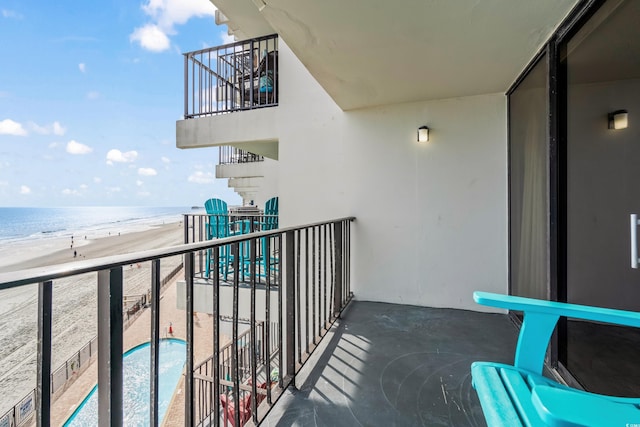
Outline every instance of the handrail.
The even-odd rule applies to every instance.
[[[36,406],[36,422],[46,424],[51,418],[51,373],[53,294],[54,280],[87,273],[96,273],[98,348],[98,381],[107,390],[98,396],[98,414],[101,423],[121,425],[124,421],[122,364],[123,344],[123,266],[151,261],[151,361],[150,365],[151,401],[149,405],[151,425],[157,426],[159,370],[161,260],[184,254],[185,288],[186,350],[184,397],[185,425],[199,425],[209,419],[218,417],[230,401],[237,409],[243,400],[255,395],[248,414],[256,424],[265,416],[258,406],[273,405],[287,386],[291,384],[300,369],[353,297],[350,285],[351,224],[354,216],[336,219],[149,250],[0,274],[0,290],[38,283],[38,332]],[[234,385],[225,400],[220,398],[227,388],[202,384],[194,371],[194,346],[197,342],[194,332],[194,298],[200,298],[204,289],[211,289],[213,296],[206,311],[212,315],[213,330],[220,331],[220,315],[231,316],[231,365],[220,366],[219,350],[222,346],[216,333],[213,339],[213,385],[227,380]],[[246,344],[239,342],[239,317],[249,317],[249,335]],[[267,392],[264,403],[256,397],[263,377]],[[251,394],[239,387],[246,377],[251,380]],[[206,260],[206,275],[202,275],[196,262]],[[234,425],[240,425],[240,413],[234,415]],[[185,220],[185,239],[190,230]],[[275,380],[270,372],[279,372]]]
[[[197,54],[206,53],[215,50],[221,50],[243,45],[250,41],[254,41],[255,42],[272,39],[278,36],[275,32],[274,34],[267,35],[254,38],[250,40],[246,40],[233,42],[221,45],[214,47],[205,48],[198,50],[187,52],[182,55],[193,55]]]
[[[184,54],[184,118],[188,119],[237,111],[276,106],[278,105],[278,36],[274,34],[185,53]]]
[[[292,226],[278,229],[256,232],[249,234],[187,244],[178,245],[165,248],[140,251],[127,254],[117,255],[48,266],[21,270],[10,272],[0,273],[0,290],[67,277],[80,274],[110,269],[122,265],[140,263],[156,259],[185,254],[219,247],[238,242],[242,242],[263,237],[270,237],[288,232],[299,231],[306,228],[319,226],[325,224],[334,224],[346,221],[355,221],[355,217],[352,216],[298,226]]]

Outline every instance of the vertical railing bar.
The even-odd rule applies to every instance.
[[[101,425],[122,425],[123,419],[123,382],[122,365],[123,343],[123,320],[122,311],[123,279],[122,266],[98,272],[98,345],[101,350],[102,357],[98,357],[98,382],[103,384],[102,392],[98,394],[98,417]]]
[[[305,227],[305,294],[305,351],[308,355],[309,351],[309,343],[310,341],[309,336],[310,322],[309,299],[309,229]]]
[[[158,397],[159,387],[159,351],[160,329],[160,259],[153,259],[151,266],[151,299],[150,303],[151,311],[151,332],[150,355],[150,423],[152,427],[157,427],[159,423],[158,406],[159,401]],[[185,225],[188,219],[185,214]]]
[[[328,299],[327,276],[327,240],[327,226],[326,223],[323,227],[323,238],[324,242],[323,247],[323,286],[324,302],[323,311],[324,309],[323,318],[323,328],[326,329],[329,310],[328,305],[329,304]]]
[[[337,222],[333,224],[335,240],[334,239],[335,255],[335,287],[334,316],[338,317],[342,307],[343,303],[342,278],[343,267],[342,258],[343,243],[342,240],[342,222]]]
[[[258,421],[257,406],[257,364],[256,331],[255,332],[256,325],[256,250],[257,240],[252,238],[249,242],[250,248],[250,283],[251,287],[250,300],[250,333],[251,369],[252,391],[252,397],[251,402],[253,419],[256,425]]]
[[[346,269],[345,278],[345,294],[347,300],[350,296],[351,291],[350,282],[350,278],[351,256],[351,225],[349,220],[345,220],[345,243],[346,247],[345,252],[345,271]]]
[[[264,237],[264,252],[263,256],[266,259],[265,270],[266,292],[265,297],[265,334],[264,341],[266,362],[265,367],[265,373],[267,389],[267,402],[270,406],[272,404],[271,391],[271,349],[271,316],[270,309],[271,301],[270,297],[271,287],[271,256],[270,243],[271,237]]]
[[[53,283],[51,280],[39,283],[38,292],[38,331],[37,354],[37,374],[36,401],[36,423],[38,427],[46,426],[50,426],[51,404],[51,366],[52,344],[52,289]]]
[[[295,345],[296,341],[295,336],[296,309],[295,300],[296,296],[295,263],[296,251],[295,244],[295,231],[288,231],[286,234],[286,264],[285,262],[286,272],[285,276],[286,282],[285,290],[286,292],[286,309],[287,329],[285,334],[287,343],[286,370],[286,376],[291,379],[293,385],[295,386]],[[282,373],[280,374],[281,380],[281,388],[282,386]]]
[[[297,238],[296,253],[296,294],[295,298],[296,306],[296,317],[297,345],[296,347],[297,351],[298,363],[302,363],[301,354],[302,341],[301,332],[301,303],[300,298],[301,284],[301,280],[300,276],[301,272],[301,231],[297,229],[296,234]]]
[[[213,364],[212,368],[213,374],[212,410],[211,416],[214,420],[214,427],[219,427],[220,421],[219,417],[220,393],[220,357],[219,353],[220,349],[220,306],[219,283],[220,246],[217,246],[212,249],[213,253],[213,270],[215,273],[213,276],[213,320],[214,325],[213,332]]]
[[[335,282],[334,259],[335,243],[334,228],[330,224],[328,229],[329,235],[329,255],[330,263],[329,267],[330,273],[330,282],[329,286],[330,294],[329,299],[330,307],[333,307],[329,311],[330,316],[333,317],[336,309],[335,304]]]
[[[195,414],[194,407],[194,374],[193,370],[194,364],[194,322],[193,318],[194,308],[194,252],[188,252],[185,256],[184,265],[185,263],[186,285],[186,364],[185,387],[185,425],[190,426],[194,425],[194,418]]]
[[[233,353],[232,355],[233,391],[234,408],[237,408],[234,412],[234,426],[240,426],[240,402],[239,387],[240,381],[239,377],[238,354],[238,333],[239,299],[239,270],[240,246],[239,242],[234,242],[232,251],[233,259],[233,271],[234,275],[233,284],[233,304],[232,349]]]
[[[278,275],[277,279],[278,293],[278,332],[277,330],[278,338],[278,363],[279,375],[278,382],[281,389],[283,386],[284,367],[283,346],[284,340],[283,329],[284,318],[283,315],[283,284],[282,276],[283,272],[282,268],[284,255],[283,252],[283,247],[282,234],[278,234],[278,250],[280,251],[278,259]],[[292,256],[291,259],[287,259],[287,266],[292,263]],[[290,242],[289,237],[287,237],[287,242]],[[285,276],[286,278],[288,274],[288,269]],[[288,312],[287,310],[287,323],[288,321]],[[288,249],[286,256],[289,256]],[[289,345],[288,338],[287,340],[287,346]],[[287,290],[289,286],[287,282]]]
[[[312,277],[312,328],[311,328],[314,346],[316,343],[316,279],[315,281],[316,275],[315,276],[316,268],[316,227],[312,227],[312,249],[311,253],[312,259],[312,267],[311,271]]]
[[[190,54],[184,54],[184,80],[183,84],[184,94],[184,114],[185,118],[189,117],[188,105],[189,91],[189,77],[188,79],[189,74],[188,70],[189,58]]]

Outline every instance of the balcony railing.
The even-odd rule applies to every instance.
[[[253,153],[230,146],[219,146],[219,165],[230,164],[234,164],[251,163],[264,161],[264,157]]]
[[[149,425],[158,426],[158,400],[160,321],[160,267],[163,259],[178,255],[184,256],[186,291],[186,352],[183,425],[220,425],[231,419],[237,427],[248,421],[259,422],[289,384],[295,384],[295,376],[332,324],[353,297],[350,288],[350,225],[354,218],[350,217],[325,222],[254,233],[233,237],[41,268],[0,274],[0,290],[38,284],[38,303],[36,421],[38,425],[49,425],[51,412],[51,380],[53,285],[55,280],[87,273],[96,273],[98,296],[98,380],[100,387],[98,410],[100,425],[123,425],[123,267],[151,260],[150,334],[151,338]],[[213,328],[214,332],[210,369],[203,371],[201,363],[195,370],[194,347],[198,345],[194,332],[194,284],[196,280],[196,258],[203,253],[210,257],[217,273],[226,247],[237,255],[243,247],[249,255],[248,262],[241,270],[240,256],[233,257],[234,271],[249,275],[248,284],[240,288],[240,274],[233,274],[231,282],[223,285],[220,274],[212,274],[207,281],[212,286]],[[226,349],[220,342],[222,287],[231,292],[231,340]],[[280,248],[276,263],[266,262],[265,284],[258,284],[258,247],[265,246],[269,255],[272,243]],[[240,318],[240,310],[249,311],[248,323]],[[282,273],[274,276],[268,273],[272,266]],[[230,352],[230,369],[223,368],[229,364],[224,351]],[[243,321],[248,330],[240,334],[240,325]],[[229,411],[232,406],[241,410]]]
[[[184,54],[184,115],[186,119],[212,115],[229,112],[273,106],[278,105],[278,35],[266,36]]]

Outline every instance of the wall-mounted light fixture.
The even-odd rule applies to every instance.
[[[429,140],[429,128],[426,126],[422,126],[418,128],[417,134],[417,138],[418,142],[428,142]]]
[[[618,110],[608,114],[608,129],[626,129],[628,126],[628,114],[627,110]]]

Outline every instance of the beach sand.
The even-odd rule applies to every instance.
[[[37,309],[37,284],[0,291],[0,394],[0,417],[35,387],[36,371]],[[74,262],[73,250],[77,251],[75,261],[177,245],[183,243],[183,229],[181,223],[173,223],[142,231],[85,240],[77,237],[72,250],[68,239],[53,239],[28,243],[23,242],[3,246],[0,250],[0,273],[69,262]],[[92,273],[58,280],[53,283],[53,345],[52,366],[54,370],[92,339],[96,334],[96,273]],[[124,267],[124,295],[146,294],[150,286],[150,263]],[[161,277],[165,276],[180,265],[183,259],[179,256],[161,260]]]

